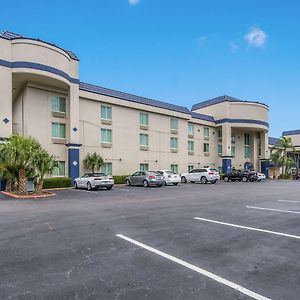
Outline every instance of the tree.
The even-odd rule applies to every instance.
[[[91,154],[90,153],[88,154],[87,155],[83,162],[84,162],[85,168],[93,173],[99,170],[104,165],[104,161],[103,159],[100,155],[95,152]]]
[[[54,167],[56,167],[57,163],[54,155],[50,155],[47,151],[43,149],[39,149],[34,155],[33,161],[35,169],[36,169],[37,177],[37,184],[35,189],[36,193],[41,194],[43,185],[44,179],[46,175],[51,175],[53,171]]]
[[[276,169],[280,167],[281,165],[282,167],[282,157],[280,152],[278,151],[274,151],[276,152],[272,152],[270,156],[270,161],[274,163],[273,172],[273,179],[275,179],[276,175]]]

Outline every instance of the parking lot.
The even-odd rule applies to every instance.
[[[0,299],[202,299],[206,300],[259,299],[300,299],[300,184],[296,181],[268,181],[262,183],[220,182],[214,185],[188,184],[158,188],[115,186],[111,191],[103,190],[92,191],[78,190],[57,191],[57,197],[40,200],[12,200],[0,195]]]

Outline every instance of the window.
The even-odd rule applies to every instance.
[[[218,144],[217,149],[219,155],[222,155],[222,145],[220,144]]]
[[[58,112],[65,113],[66,111],[66,99],[64,97],[56,96],[52,96],[51,101],[51,108],[52,112]]]
[[[101,142],[104,143],[112,143],[112,130],[108,129],[101,129]]]
[[[140,113],[140,121],[139,119],[140,125],[144,126],[148,126],[149,117],[147,113]]]
[[[231,156],[235,156],[235,148],[233,145],[231,148]]]
[[[194,152],[194,141],[188,141],[188,151],[190,152]]]
[[[54,169],[52,171],[52,176],[65,176],[65,161],[58,161],[57,164],[56,168],[55,166]]]
[[[178,120],[174,118],[171,118],[170,121],[170,129],[176,131],[178,131]]]
[[[189,172],[194,169],[194,166],[192,165],[188,165],[188,172]]]
[[[140,171],[148,171],[149,169],[149,165],[147,164],[140,164]]]
[[[106,174],[107,175],[112,175],[112,163],[108,162],[109,163],[104,163],[104,164],[101,168],[101,172]]]
[[[101,105],[101,119],[108,120],[112,120],[112,108],[108,106],[105,106]]]
[[[190,136],[194,136],[194,124],[190,123],[188,123],[188,135]]]
[[[204,143],[204,153],[209,153],[209,143]]]
[[[207,138],[205,139],[209,138],[209,128],[208,127],[204,127],[204,138]]]
[[[66,125],[61,123],[57,123],[53,122],[52,125],[52,138],[60,138],[65,139],[66,137]]]
[[[235,143],[236,139],[235,137],[235,133],[231,133],[231,143]]]
[[[148,134],[140,134],[139,136],[139,140],[140,146],[147,146],[149,145]]]
[[[170,138],[170,148],[173,149],[178,149],[178,139],[176,138],[172,138],[174,137]]]
[[[244,135],[244,158],[250,158],[250,134],[246,133]]]
[[[176,164],[171,164],[170,168],[171,166],[171,171],[177,174],[178,174],[178,165]]]
[[[218,140],[222,140],[222,130],[218,130]]]

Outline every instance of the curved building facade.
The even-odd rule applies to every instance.
[[[269,157],[268,142],[268,106],[258,102],[244,101],[227,96],[223,96],[196,104],[190,110],[184,107],[97,86],[79,81],[78,73],[79,60],[74,53],[40,40],[28,38],[6,31],[0,37],[0,139],[4,141],[13,133],[35,137],[49,152],[57,157],[59,166],[52,176],[67,176],[74,178],[85,171],[82,162],[88,153],[97,152],[106,160],[102,171],[116,175],[132,174],[136,169],[171,169],[180,173],[191,169],[209,165],[227,172],[231,167],[243,168],[245,163],[251,162],[258,171],[264,167],[262,162]]]

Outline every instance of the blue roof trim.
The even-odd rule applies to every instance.
[[[215,119],[211,116],[197,113],[193,112],[190,113],[192,118],[198,119],[206,121],[215,123]]]
[[[276,145],[279,140],[278,138],[270,137],[269,138],[269,145],[274,145],[272,146]]]
[[[148,105],[156,107],[174,111],[190,115],[190,113],[189,109],[185,107],[179,106],[164,102],[152,99],[134,95],[106,88],[90,84],[82,82],[80,82],[79,87],[80,90],[112,97],[124,100],[141,104]]]
[[[79,84],[79,79],[78,79],[71,77],[66,73],[65,72],[53,67],[37,63],[21,61],[13,62],[6,61],[4,60],[0,60],[0,65],[3,66],[11,68],[28,68],[32,69],[45,71],[53,74],[58,75],[66,79],[70,82],[72,83]]]
[[[203,108],[218,104],[224,102],[241,102],[246,103],[259,104],[269,108],[269,106],[263,103],[254,101],[248,101],[242,100],[225,95],[223,96],[222,96],[205,101],[193,105],[192,110],[192,111]]]
[[[235,123],[252,124],[263,125],[267,127],[269,127],[269,123],[265,122],[265,121],[249,119],[235,119],[223,118],[225,119],[216,120],[216,124],[226,123]]]
[[[5,39],[8,40],[24,39],[37,41],[42,42],[49,45],[53,46],[67,53],[70,58],[74,60],[79,61],[79,59],[72,51],[68,50],[65,49],[58,46],[53,43],[47,42],[43,40],[37,38],[33,38],[25,37],[21,35],[12,32],[6,31],[2,33],[0,33],[0,37]]]
[[[292,130],[290,131],[284,131],[282,134],[282,136],[296,135],[300,134],[300,130]]]

